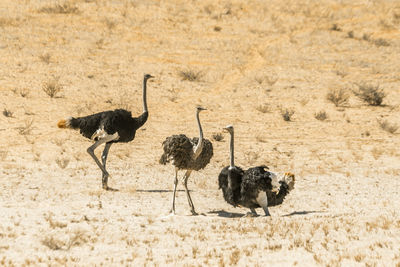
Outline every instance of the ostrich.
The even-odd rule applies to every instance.
[[[85,137],[96,142],[88,148],[87,151],[94,160],[102,172],[102,187],[106,190],[116,190],[108,187],[108,180],[109,174],[106,169],[106,162],[109,150],[112,144],[121,142],[124,143],[129,142],[133,140],[137,129],[144,125],[148,118],[148,111],[146,97],[147,80],[155,77],[149,74],[145,74],[143,81],[143,113],[138,117],[132,117],[131,112],[123,109],[119,109],[102,112],[83,117],[75,118],[71,117],[61,120],[57,124],[59,128],[63,128],[80,129],[80,133]],[[97,147],[105,143],[105,146],[101,156],[102,162],[101,164],[94,151]]]
[[[295,179],[294,175],[290,173],[286,173],[278,179],[278,175],[267,170],[268,166],[259,166],[244,170],[234,164],[234,127],[230,125],[223,129],[231,134],[230,143],[230,165],[223,168],[220,173],[218,179],[220,189],[222,189],[224,199],[230,204],[235,207],[240,206],[250,208],[251,212],[250,215],[257,216],[255,208],[262,207],[266,216],[271,216],[267,206],[273,206],[281,204],[286,196],[294,187],[294,183]],[[275,193],[279,183],[280,185],[279,192]]]
[[[203,133],[199,118],[199,114],[201,111],[206,109],[201,107],[197,107],[196,112],[196,117],[199,129],[199,138],[195,137],[191,139],[184,134],[168,136],[162,144],[164,152],[161,157],[159,162],[164,165],[170,161],[175,167],[175,173],[174,188],[171,213],[175,214],[175,199],[178,180],[178,170],[186,170],[186,172],[182,178],[183,185],[184,185],[189,205],[193,215],[197,215],[187,186],[187,182],[190,175],[193,170],[197,171],[204,168],[210,161],[213,155],[213,148],[212,143],[208,140],[203,138]]]

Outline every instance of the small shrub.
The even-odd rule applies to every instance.
[[[215,26],[214,29],[214,31],[219,32],[223,29],[219,26]]]
[[[23,135],[27,135],[31,133],[33,126],[33,120],[26,120],[24,126],[18,128],[19,134]]]
[[[362,37],[362,39],[366,41],[370,41],[371,40],[370,35],[371,34],[364,33]]]
[[[292,116],[294,115],[295,111],[292,109],[284,108],[286,109],[282,109],[281,112],[281,114],[284,120],[287,121],[291,121]]]
[[[398,130],[399,126],[395,123],[391,123],[386,120],[382,121],[378,121],[379,126],[380,124],[381,129],[382,129],[392,134],[393,134]]]
[[[376,46],[380,47],[378,46],[390,46],[390,43],[384,39],[380,38],[373,41],[373,42]]]
[[[358,85],[359,89],[358,91],[353,91],[354,94],[362,100],[370,105],[375,106],[379,106],[382,104],[383,100],[386,95],[383,90],[379,88],[379,85],[376,86],[363,84],[362,85]]]
[[[341,31],[341,29],[335,22],[331,27],[330,29],[333,31]]]
[[[108,18],[107,17],[104,21],[104,22],[107,27],[109,31],[111,31],[116,27],[117,23]]]
[[[272,112],[271,111],[270,106],[267,104],[265,103],[256,107],[256,110],[262,113]]]
[[[56,97],[57,94],[61,91],[62,87],[59,83],[57,78],[53,80],[45,82],[42,88],[45,93],[52,98]]]
[[[350,31],[347,33],[347,37],[350,38],[354,38],[354,32],[352,31]]]
[[[314,117],[318,120],[323,121],[327,119],[328,117],[327,113],[324,111],[320,111],[316,113],[315,112]]]
[[[9,117],[13,117],[13,112],[12,112],[9,110],[5,108],[4,107],[3,114],[4,116]]]
[[[57,164],[61,169],[65,169],[68,165],[70,160],[66,158],[58,158],[55,160]]]
[[[273,86],[278,80],[278,77],[265,75],[263,74],[257,74],[254,78],[255,81],[259,84],[263,84],[265,81],[269,86]]]
[[[38,11],[39,13],[58,14],[75,14],[79,13],[79,9],[75,6],[72,5],[68,3],[65,3],[61,4],[56,4],[52,6],[48,6],[40,8]]]
[[[182,79],[182,80],[195,81],[199,81],[202,76],[203,78],[203,72],[201,71],[185,70],[186,71],[181,71],[180,70],[179,75]]]
[[[42,55],[41,56],[40,54],[39,59],[47,64],[48,64],[50,63],[51,55],[48,53]]]
[[[14,26],[18,26],[19,25],[18,20],[9,18],[0,18],[0,28],[5,27],[12,26],[10,27]]]
[[[28,89],[24,88],[20,90],[19,93],[21,97],[26,97],[30,94],[29,93]]]
[[[349,96],[346,91],[347,90],[341,89],[333,89],[329,91],[326,97],[327,99],[328,100],[335,104],[336,107],[343,106],[347,104],[348,102]]]
[[[215,133],[217,134],[213,134],[212,137],[215,141],[219,141],[217,142],[223,141],[224,137],[221,133]]]

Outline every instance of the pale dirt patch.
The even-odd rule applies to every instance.
[[[268,1],[244,1],[216,2],[71,0],[63,1],[0,1],[0,110],[13,116],[0,115],[0,265],[145,265],[297,265],[301,266],[324,265],[400,265],[400,259],[400,181],[400,133],[383,130],[379,122],[386,121],[399,126],[400,84],[400,6],[394,1],[377,1],[368,5],[362,1]],[[296,186],[281,206],[270,208],[272,217],[241,218],[248,210],[232,207],[225,203],[217,185],[218,172],[228,164],[228,138],[221,129],[231,123],[236,129],[236,163],[244,168],[265,163],[274,171],[289,171],[296,174]],[[81,116],[118,107],[129,108],[134,115],[141,112],[141,81],[144,73],[150,73],[157,77],[148,85],[149,119],[132,143],[112,145],[109,157],[110,186],[118,188],[120,192],[106,192],[101,189],[100,171],[85,150],[91,143],[76,132],[56,128],[57,120],[71,116]],[[193,173],[189,181],[193,201],[199,216],[191,217],[183,186],[178,187],[176,216],[167,216],[171,205],[174,172],[172,166],[160,166],[161,144],[165,137],[177,133],[197,136],[194,108],[198,104],[209,109],[201,114],[205,137],[213,141],[214,157],[206,169]],[[378,85],[387,94],[381,107],[368,106],[350,93],[363,83]],[[337,107],[326,98],[329,92],[341,89],[351,94],[347,104]],[[56,80],[58,92],[51,97],[42,88]],[[192,81],[182,79],[182,71],[202,74]],[[283,121],[281,110],[294,111],[289,121]],[[315,113],[325,111],[328,117],[322,121],[315,118]],[[222,141],[214,141],[211,136],[223,136]]]

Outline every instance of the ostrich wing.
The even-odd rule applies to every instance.
[[[205,168],[210,161],[213,155],[213,146],[211,142],[207,139],[203,139],[203,147],[202,151],[198,157],[194,160],[190,161],[190,169],[198,171],[199,170]],[[193,143],[193,147],[197,145],[199,139],[196,137],[191,139],[191,142]]]
[[[261,190],[266,192],[272,189],[271,178],[271,173],[265,170],[265,166],[259,166],[255,167],[249,169],[244,172],[241,189],[241,195],[242,201],[246,202],[254,200],[258,197],[258,194]]]
[[[189,166],[189,162],[192,158],[193,154],[193,146],[188,137],[183,134],[179,135],[174,135],[167,137],[163,143],[163,150],[164,152],[159,161],[161,165],[162,164],[166,164],[172,161],[174,166],[178,167],[180,169],[185,169]]]

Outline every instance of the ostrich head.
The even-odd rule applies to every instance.
[[[289,172],[284,172],[286,173],[281,174],[283,173],[277,175],[277,181],[283,181],[290,187],[287,189],[292,190],[294,188],[295,180],[295,176],[294,174]]]
[[[199,113],[204,110],[208,110],[206,108],[199,106],[197,106],[196,109],[197,109],[197,113]]]
[[[233,126],[231,125],[229,125],[225,127],[224,126],[223,130],[230,133],[231,135],[233,132]]]
[[[145,74],[144,77],[145,80],[147,80],[155,77],[149,74]]]

